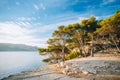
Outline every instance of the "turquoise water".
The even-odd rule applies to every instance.
[[[20,72],[30,70],[36,68],[40,66],[47,65],[41,61],[41,60],[45,58],[45,56],[41,56],[37,53],[39,52],[0,52],[0,79],[4,77],[6,77],[13,74],[20,73]]]

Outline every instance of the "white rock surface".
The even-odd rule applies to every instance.
[[[85,75],[88,75],[89,72],[85,71],[83,71],[81,72]]]
[[[91,58],[93,59],[87,59],[87,57],[84,61],[84,59],[77,59],[64,62],[66,63],[61,62],[60,65],[62,67],[61,70],[63,74],[57,73],[49,68],[50,67],[48,64],[48,67],[43,67],[35,69],[30,71],[26,71],[22,73],[15,75],[13,75],[3,79],[1,80],[90,80],[90,79],[82,77],[76,78],[69,77],[68,75],[72,75],[72,74],[76,75],[78,73],[82,73],[87,76],[101,75],[105,76],[103,75],[118,75],[119,77],[120,73],[120,60],[115,58],[107,58],[107,60],[102,59],[98,58],[100,59],[96,58],[98,59]],[[99,79],[102,80],[106,80],[106,79]],[[120,80],[120,78],[118,79],[115,80]],[[110,80],[108,78],[107,80]],[[74,63],[74,67],[73,65]],[[92,78],[91,80],[93,80]],[[97,80],[96,78],[95,80]],[[112,78],[111,80],[113,80]]]

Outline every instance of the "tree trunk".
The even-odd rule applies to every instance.
[[[80,46],[79,48],[80,56],[82,56],[82,50]]]
[[[119,53],[120,51],[120,50],[118,46],[117,45],[116,41],[114,40],[112,35],[110,34],[111,37],[113,42],[114,42],[115,45],[117,50],[118,50]]]
[[[94,57],[93,48],[93,35],[91,33],[91,40],[92,38],[91,43],[91,52],[90,52],[92,57]]]
[[[78,47],[80,55],[82,56],[82,49],[81,45],[82,45],[80,40],[81,39],[77,38],[78,43],[79,43]]]
[[[62,48],[62,61],[65,61],[65,55],[64,51],[65,47],[63,45]]]

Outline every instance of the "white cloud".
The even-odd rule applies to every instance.
[[[58,16],[57,15],[54,22],[60,22],[73,21],[77,21],[75,20],[79,21],[78,20],[80,21],[81,20],[80,17],[83,18],[89,17],[94,13],[90,11],[88,12],[83,14],[73,13],[69,12],[69,14],[65,14]]]
[[[33,6],[36,10],[40,10],[39,9],[38,5],[34,4]]]
[[[8,43],[21,44],[34,45],[32,46],[46,47],[47,46],[46,43],[47,38],[40,38],[42,39],[38,38],[37,38],[32,35],[34,32],[34,30],[29,29],[21,27],[21,26],[13,22],[0,22],[0,43]]]
[[[26,21],[20,21],[18,22],[14,22],[18,25],[24,27],[31,27],[31,23]]]
[[[43,10],[46,10],[46,7],[41,3],[40,5]]]
[[[104,5],[114,2],[116,0],[103,0],[102,4],[100,5]]]
[[[80,22],[82,20],[85,19],[89,17],[84,17],[81,16],[79,17],[78,18]]]
[[[2,33],[8,35],[8,34],[14,36],[23,36],[23,35],[28,33],[29,32],[25,29],[20,27],[16,24],[12,23],[0,23],[0,31],[1,29],[0,33]]]
[[[65,25],[65,26],[69,24],[76,23],[80,23],[81,21],[82,20],[90,17],[93,16],[91,13],[86,13],[88,14],[84,14],[76,15],[78,14],[74,15],[66,15],[68,16],[63,15],[59,16],[56,18],[56,23],[54,20],[54,23],[51,23],[47,25],[43,25],[41,24],[35,25],[36,27],[35,32],[38,32],[43,34],[47,33],[46,34],[49,32],[51,32],[50,36],[51,35],[53,31],[57,29],[57,27],[61,25]],[[106,17],[108,16],[97,16],[93,15],[95,16],[97,20],[99,20]],[[57,20],[58,20],[58,21],[57,22]],[[37,27],[38,26],[40,27]]]
[[[77,23],[78,22],[79,24],[80,20],[78,19],[74,20],[68,20],[59,22],[46,25],[40,25],[42,24],[39,25],[39,24],[35,26],[41,26],[38,28],[38,27],[34,30],[36,31],[34,32],[45,33],[51,32],[51,35],[53,31],[57,29],[58,26],[62,25],[66,25],[74,23]]]
[[[10,21],[12,22],[0,22],[0,43],[9,43],[24,44],[36,46],[42,47],[46,47],[47,46],[46,41],[47,41],[49,37],[51,37],[52,32],[60,25],[67,25],[72,23],[76,23],[76,22],[80,23],[81,20],[87,17],[87,19],[90,15],[90,13],[86,14],[80,14],[75,16],[74,14],[72,15],[61,15],[56,18],[56,20],[59,19],[59,20],[53,23],[47,24],[49,25],[44,25],[40,23],[30,22],[25,21],[24,22],[25,18],[19,18],[24,20],[22,21],[14,22]],[[95,16],[99,19],[99,17],[103,17],[102,16]],[[33,17],[29,18],[32,19],[32,18]],[[104,15],[103,18],[104,17],[105,17]]]
[[[28,17],[20,17],[18,18],[17,19],[17,20],[26,21],[31,21],[32,19]]]
[[[20,5],[20,3],[18,2],[16,2],[16,5]]]
[[[14,19],[17,19],[15,20],[22,21],[30,21],[34,20],[35,22],[36,18],[34,17],[18,17]]]

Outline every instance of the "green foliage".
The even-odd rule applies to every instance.
[[[95,55],[92,53],[95,51],[93,51],[96,44],[100,44],[95,42],[98,42],[104,38],[104,40],[108,40],[114,43],[118,49],[120,51],[117,44],[120,43],[118,40],[120,40],[119,37],[120,39],[120,10],[119,10],[115,12],[115,14],[109,17],[99,21],[93,16],[87,19],[83,19],[80,23],[69,24],[65,26],[64,25],[58,26],[57,30],[55,30],[52,34],[52,38],[48,39],[47,43],[48,45],[48,47],[46,48],[39,48],[38,50],[41,56],[42,55],[49,55],[49,58],[42,60],[45,62],[49,62],[59,60],[65,59],[67,60],[78,57],[79,55],[83,55],[84,50],[84,46],[89,45],[90,47],[90,49],[88,50],[91,55]],[[74,49],[76,48],[79,50],[73,52],[73,48]]]
[[[78,57],[80,53],[76,51],[74,51],[72,52],[65,57],[66,60],[68,60]]]
[[[41,52],[48,52],[48,49],[44,48],[39,48],[38,51]]]
[[[53,64],[55,60],[56,61],[60,59],[60,56],[55,56],[57,57],[49,57],[45,59],[41,60],[44,62],[53,62]]]
[[[81,22],[81,26],[85,29],[84,30],[89,33],[93,33],[96,29],[97,28],[99,27],[97,23],[98,22],[94,16],[91,17],[87,19],[83,19]]]
[[[50,62],[52,60],[49,58],[45,58],[47,59],[43,59],[42,62]]]
[[[44,48],[38,48],[38,51],[40,55],[46,55],[49,51],[50,53],[50,49]]]
[[[119,34],[120,32],[120,10],[119,10],[115,12],[115,14],[109,17],[104,19],[99,23],[101,27],[96,30],[96,34],[97,33],[100,35],[108,35],[110,33],[115,33]]]

